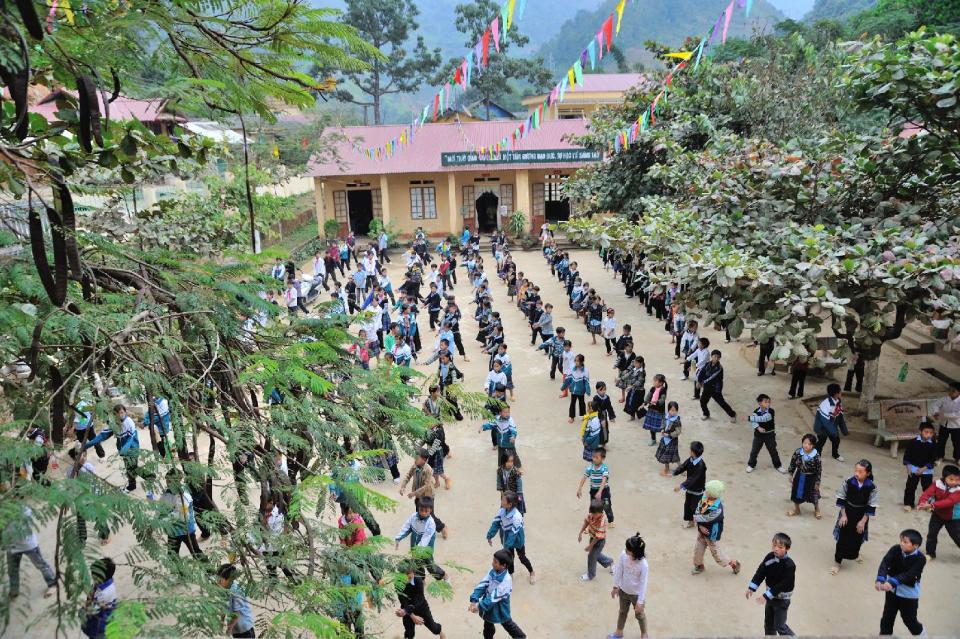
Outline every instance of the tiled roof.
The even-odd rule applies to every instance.
[[[389,158],[379,160],[367,158],[365,154],[354,149],[354,140],[361,149],[380,146],[399,135],[403,127],[398,125],[344,127],[338,130],[346,139],[336,144],[340,160],[311,164],[307,175],[316,176],[388,174],[489,170],[503,169],[544,168],[545,164],[522,164],[441,166],[441,153],[470,151],[470,145],[463,139],[456,123],[426,124],[416,132],[411,143]],[[586,132],[588,121],[580,119],[544,121],[541,128],[530,133],[515,146],[516,151],[579,148],[565,139],[569,135],[580,135]],[[505,137],[510,137],[521,121],[462,122],[463,133],[474,147],[492,146]],[[587,164],[570,162],[562,165],[571,168]]]

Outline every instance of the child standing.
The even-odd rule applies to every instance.
[[[82,632],[91,639],[103,639],[106,635],[106,628],[117,605],[117,591],[113,579],[116,569],[114,561],[106,556],[94,561],[91,567],[91,576],[94,583],[94,587],[88,598],[86,609],[87,616],[81,628]]]
[[[525,549],[525,537],[523,517],[517,507],[518,499],[516,493],[509,491],[504,491],[501,497],[501,506],[494,518],[487,532],[486,537],[489,545],[493,545],[492,538],[499,533],[502,548],[509,553],[510,561],[510,567],[509,571],[512,576],[514,553],[529,573],[529,583],[533,584],[535,580],[535,573],[531,562],[527,557]]]
[[[610,423],[615,421],[615,414],[610,397],[606,394],[607,388],[605,382],[599,381],[595,386],[597,393],[593,398],[593,402],[598,403],[598,415],[601,427],[600,446],[606,446],[609,441],[609,431]]]
[[[228,590],[229,594],[227,606],[227,620],[225,633],[235,638],[255,638],[254,619],[248,598],[236,581],[238,571],[235,565],[229,563],[221,565],[217,572],[219,586]]]
[[[880,636],[892,635],[898,612],[904,624],[914,636],[924,634],[924,625],[917,620],[920,591],[920,582],[926,559],[919,549],[922,542],[922,535],[916,530],[908,529],[900,532],[900,542],[889,549],[880,564],[875,585],[875,590],[885,592],[885,601],[880,624]]]
[[[839,384],[832,383],[827,386],[827,397],[821,402],[815,415],[814,432],[818,438],[816,449],[821,454],[827,439],[831,441],[833,459],[843,462],[844,458],[839,454],[840,433],[846,434],[846,428],[842,405],[842,392]]]
[[[685,358],[684,380],[688,379],[689,371],[687,367],[692,363],[695,370],[693,399],[699,400],[701,395],[701,385],[699,381],[699,371],[703,369],[709,361],[710,357],[709,342],[708,338],[703,337],[698,340],[696,349],[689,355]]]
[[[596,564],[598,563],[605,568],[610,568],[614,561],[602,552],[605,544],[607,522],[602,501],[598,499],[590,501],[589,512],[581,527],[578,537],[578,543],[582,541],[583,535],[586,531],[589,537],[589,542],[585,549],[588,554],[587,559],[587,572],[580,577],[581,581],[592,581],[596,575]]]
[[[808,433],[803,436],[801,446],[792,455],[788,473],[791,477],[791,500],[794,504],[794,508],[787,512],[787,516],[796,516],[800,514],[800,505],[806,502],[814,504],[814,516],[818,519],[822,517],[819,506],[822,467],[820,457],[815,447],[817,437]]]
[[[764,635],[775,635],[796,636],[787,624],[787,614],[794,588],[796,568],[795,564],[788,554],[792,544],[791,538],[786,533],[778,532],[773,536],[771,552],[764,557],[751,581],[745,594],[749,600],[765,580],[767,588],[757,600],[758,603],[765,603]]]
[[[645,543],[638,533],[626,540],[625,546],[613,570],[613,586],[610,597],[619,599],[619,610],[616,631],[609,636],[613,639],[622,638],[628,612],[632,608],[640,627],[642,639],[648,638],[645,610],[645,598],[649,573],[648,564],[645,558]]]
[[[867,540],[869,519],[875,514],[878,503],[878,490],[873,478],[872,465],[868,460],[862,459],[855,465],[853,475],[845,480],[837,492],[837,504],[840,509],[834,531],[834,537],[836,541],[835,556],[835,564],[830,571],[833,576],[838,573],[843,559],[859,559],[861,545]]]
[[[479,432],[486,430],[490,430],[494,431],[498,453],[498,465],[501,463],[507,453],[512,453],[518,466],[520,465],[519,457],[516,454],[515,448],[517,433],[517,427],[514,421],[510,415],[510,406],[505,403],[499,408],[499,415],[492,421],[483,423]]]
[[[9,584],[8,598],[12,600],[19,596],[20,576],[20,566],[22,558],[26,556],[35,567],[41,572],[47,587],[43,595],[44,599],[54,595],[57,579],[54,571],[41,554],[38,537],[34,529],[33,514],[31,509],[27,505],[22,505],[22,517],[17,520],[11,520],[4,532],[3,537],[6,544],[6,559],[8,568]]]
[[[648,445],[653,446],[657,444],[656,439],[656,435],[663,427],[667,393],[667,387],[665,375],[657,374],[654,377],[654,385],[648,390],[644,405],[646,409],[646,413],[643,425],[643,428],[650,432],[651,439]]]
[[[512,639],[525,639],[526,636],[520,627],[512,620],[510,608],[510,597],[512,590],[512,582],[511,573],[513,565],[511,554],[502,548],[494,553],[492,561],[492,568],[471,593],[469,611],[479,614],[484,623],[483,635],[485,639],[495,637],[496,625],[502,625]]]
[[[919,427],[919,435],[908,443],[904,455],[903,463],[906,468],[907,476],[903,499],[904,511],[910,512],[915,502],[917,484],[920,484],[923,492],[929,488],[933,480],[933,470],[937,452],[937,445],[934,438],[935,434],[934,424],[925,420]]]
[[[636,356],[633,361],[628,373],[626,381],[627,390],[625,407],[625,411],[630,417],[631,422],[637,417],[641,417],[644,415],[639,412],[644,398],[644,390],[646,378],[645,365],[644,357]]]
[[[601,328],[601,332],[604,339],[607,355],[609,358],[613,353],[613,345],[616,340],[616,328],[617,324],[615,316],[615,309],[611,308],[607,308],[606,313],[606,318],[602,321]]]
[[[674,488],[674,492],[685,492],[685,498],[683,512],[683,522],[682,527],[687,528],[693,527],[694,513],[704,492],[706,480],[707,465],[702,458],[704,451],[703,443],[695,440],[690,443],[690,456],[673,471],[674,477],[686,472],[686,479]]]
[[[437,580],[446,579],[446,572],[435,563],[434,550],[436,539],[437,525],[432,515],[433,507],[433,497],[424,497],[418,500],[417,509],[406,521],[395,539],[395,548],[399,547],[399,542],[409,535],[410,536],[411,550],[418,547],[424,555],[415,557]]]
[[[633,342],[626,344],[623,351],[618,351],[615,367],[618,372],[616,387],[621,389],[621,397],[618,403],[625,403],[628,389],[630,384],[630,378],[632,374],[632,364],[636,356],[633,352]]]
[[[707,407],[710,399],[714,399],[730,418],[731,423],[736,423],[736,413],[728,404],[722,394],[724,373],[720,360],[722,355],[719,350],[713,350],[710,354],[710,358],[706,365],[697,371],[697,381],[701,388],[700,404],[704,420],[710,420],[710,413]]]
[[[678,402],[672,401],[667,404],[667,413],[664,420],[661,439],[655,455],[658,462],[664,464],[664,469],[660,472],[661,476],[668,477],[672,476],[670,469],[670,463],[680,463],[679,452],[679,437],[682,426],[679,414]]]
[[[918,504],[918,510],[930,510],[931,514],[928,529],[926,551],[928,558],[932,560],[936,558],[938,536],[941,528],[946,527],[948,535],[960,549],[960,468],[954,465],[944,465],[942,472],[942,479],[938,480],[924,491]]]
[[[725,489],[725,485],[720,480],[711,480],[705,484],[704,494],[697,507],[694,517],[697,527],[697,539],[695,545],[693,560],[694,566],[690,574],[701,574],[705,569],[703,562],[705,550],[709,549],[715,561],[722,567],[730,567],[735,575],[739,573],[741,566],[737,560],[729,560],[719,544],[723,530],[724,519],[723,506],[721,496]]]
[[[589,492],[590,500],[600,499],[604,507],[604,511],[611,528],[615,527],[612,506],[611,493],[609,485],[609,468],[605,463],[606,451],[601,447],[592,452],[591,464],[587,466],[576,493],[578,499],[582,498],[582,489],[586,481],[590,481]]]
[[[496,490],[502,494],[507,491],[511,491],[517,494],[517,508],[522,514],[526,514],[526,506],[523,494],[522,470],[516,466],[514,453],[509,452],[505,454],[497,471],[496,478]]]
[[[756,468],[758,454],[762,447],[766,447],[774,467],[782,474],[786,474],[787,470],[781,463],[776,443],[775,422],[775,414],[770,405],[771,401],[769,396],[761,393],[757,398],[758,408],[746,418],[753,428],[753,441],[746,468],[746,473],[752,473]]]
[[[514,386],[512,374],[512,361],[510,356],[507,352],[508,346],[504,343],[499,343],[497,352],[493,357],[494,362],[499,361],[501,364],[501,369],[506,377],[506,388],[508,389],[511,401],[514,401]]]
[[[575,414],[575,406],[579,405],[579,415],[583,416],[586,412],[585,396],[588,392],[590,386],[589,373],[585,366],[585,357],[581,354],[577,354],[574,358],[573,364],[569,371],[565,370],[566,375],[563,383],[561,387],[561,397],[565,396],[564,391],[569,390],[570,397],[569,414],[568,423],[573,423]]]
[[[400,607],[396,609],[395,614],[402,619],[404,630],[404,638],[407,639],[415,637],[417,625],[422,625],[434,635],[438,635],[441,639],[445,637],[441,625],[434,620],[427,600],[424,593],[424,578],[418,575],[416,563],[412,561],[405,561],[401,567],[406,574],[406,580],[402,589],[398,589],[398,599]]]
[[[551,360],[550,379],[554,381],[556,372],[559,368],[562,374],[561,360],[565,346],[565,329],[562,327],[557,327],[555,333],[552,337],[545,339],[543,343],[538,346],[536,350],[544,350]]]

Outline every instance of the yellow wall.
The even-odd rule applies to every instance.
[[[580,92],[567,90],[564,102],[558,102],[544,112],[544,120],[552,120],[559,119],[559,113],[566,111],[583,111],[584,117],[589,118],[598,107],[605,105],[621,104],[626,92],[618,91],[594,92]],[[528,115],[532,115],[548,96],[546,94],[523,99],[522,103],[528,108]]]
[[[460,209],[463,204],[463,185],[474,185],[475,194],[480,193],[484,184],[475,182],[476,177],[500,177],[499,182],[489,184],[512,184],[514,191],[513,209],[523,211],[529,223],[532,218],[532,184],[543,183],[547,174],[560,173],[573,174],[574,168],[550,167],[539,169],[503,170],[497,171],[475,171],[417,174],[400,174],[377,176],[356,176],[328,178],[316,178],[317,223],[321,233],[324,220],[334,217],[333,190],[347,190],[346,184],[356,182],[370,182],[370,188],[381,188],[384,218],[403,236],[412,236],[419,225],[430,236],[443,236],[449,233],[458,234],[464,229],[464,221]],[[415,219],[411,218],[410,188],[418,186],[409,184],[411,180],[433,180],[436,196],[437,219]],[[476,202],[467,202],[468,206],[473,207]]]

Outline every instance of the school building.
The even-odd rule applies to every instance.
[[[587,74],[583,86],[565,95],[564,103],[545,110],[542,126],[517,142],[514,148],[492,157],[472,151],[510,137],[522,121],[506,120],[430,123],[417,130],[411,143],[390,157],[377,160],[357,150],[380,146],[399,135],[402,125],[343,127],[335,159],[313,163],[308,173],[314,180],[318,227],[322,230],[325,220],[336,219],[342,230],[364,235],[374,217],[393,224],[401,235],[410,236],[420,227],[431,236],[458,234],[466,227],[483,234],[504,228],[513,211],[523,211],[534,234],[543,223],[567,220],[577,206],[562,195],[562,183],[580,167],[602,160],[599,152],[577,146],[570,138],[586,133],[589,115],[602,104],[618,104],[630,88],[644,81],[641,74]],[[526,98],[523,103],[541,104],[545,96]]]

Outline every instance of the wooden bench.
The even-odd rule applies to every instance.
[[[933,405],[937,398],[914,398],[912,399],[886,399],[868,403],[867,410],[867,420],[877,422],[874,445],[880,446],[889,442],[891,456],[897,459],[898,455],[899,442],[915,438],[918,433],[919,424],[933,414]]]

